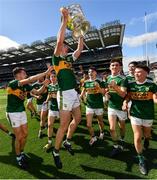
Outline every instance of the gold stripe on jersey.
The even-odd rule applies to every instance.
[[[24,100],[27,95],[27,92],[25,92],[19,89],[13,90],[12,88],[8,87],[7,90],[8,95],[14,95],[21,99],[22,100]]]
[[[153,99],[153,93],[151,92],[129,92],[129,97],[133,100],[149,100]]]
[[[69,63],[63,60],[61,60],[60,62],[59,60],[59,65],[53,65],[54,71],[55,69],[55,71],[57,75],[59,71],[63,69],[71,69],[71,63]]]
[[[87,94],[96,94],[100,93],[100,87],[98,83],[96,82],[93,84],[96,86],[92,87],[87,87],[86,90]]]

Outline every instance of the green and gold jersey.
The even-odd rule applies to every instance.
[[[73,57],[71,56],[64,57],[58,56],[58,57],[54,55],[52,59],[52,63],[57,76],[57,77],[59,88],[62,91],[73,89],[77,87],[77,85],[76,78],[72,69],[71,70],[73,59]]]
[[[143,119],[154,119],[154,109],[153,94],[157,92],[157,85],[152,81],[147,79],[143,84],[138,84],[138,83],[134,81],[135,82],[130,82],[128,85],[128,95],[132,103],[130,111],[131,116]]]
[[[36,100],[37,105],[41,105],[46,101],[48,93],[46,88],[46,90],[41,94],[40,93],[41,98]],[[33,88],[37,90],[41,88],[43,84],[38,82],[37,81],[34,85],[33,83]]]
[[[83,87],[85,88],[87,97],[86,99],[87,107],[95,109],[102,108],[104,107],[103,100],[103,96],[99,91],[100,86],[101,88],[101,82],[98,80],[88,80],[84,82],[84,86]]]
[[[7,89],[7,106],[6,111],[9,112],[20,112],[25,111],[24,102],[24,101],[26,97],[28,92],[29,92],[33,89],[32,86],[28,85],[19,86],[19,81],[17,80],[11,80],[13,81],[9,82]]]
[[[109,88],[109,92],[110,98],[109,97],[108,107],[113,108],[111,109],[122,110],[122,107],[124,98],[121,97],[113,88]],[[125,76],[121,75],[114,76],[110,75],[107,77],[106,86],[107,88],[108,86],[110,83],[110,82],[114,80],[119,87],[122,87],[127,88],[127,80]]]
[[[59,89],[59,87],[57,83],[55,84],[49,84],[48,87],[48,93],[51,99],[49,102],[49,106],[52,111],[58,111],[59,109],[58,110],[57,96],[57,92]]]

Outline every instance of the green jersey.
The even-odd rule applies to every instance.
[[[143,119],[154,119],[154,109],[153,94],[157,92],[157,85],[152,81],[147,79],[143,84],[139,84],[135,81],[128,84],[128,96],[132,102],[131,108],[130,111],[131,116]]]
[[[54,55],[52,59],[52,63],[57,76],[57,77],[59,88],[62,91],[73,89],[77,87],[77,85],[76,78],[72,69],[71,68],[73,60],[72,56],[63,57],[59,56],[58,57]]]
[[[37,105],[41,105],[46,101],[48,93],[47,94],[47,90],[45,90],[41,95],[40,94],[41,98],[36,100]],[[39,89],[41,88],[43,84],[38,82],[34,84],[33,83],[33,88],[38,90]]]
[[[49,84],[48,87],[48,93],[51,99],[49,102],[49,106],[52,111],[58,111],[59,109],[58,110],[57,96],[57,92],[59,89],[58,84]]]
[[[109,97],[108,107],[113,108],[111,109],[122,110],[122,107],[124,98],[119,95],[113,88],[109,88],[109,92],[110,98]],[[114,76],[110,75],[107,78],[106,84],[107,88],[108,86],[111,82],[112,81],[114,80],[119,87],[122,87],[127,88],[127,80],[125,76],[121,75]]]
[[[130,82],[135,81],[135,77],[131,75],[127,75],[126,78],[128,82]]]
[[[101,93],[100,94],[99,90],[101,86],[101,82],[98,80],[88,80],[84,82],[84,87],[87,93],[86,104],[87,102],[87,107],[95,109],[102,108],[104,107],[103,101],[103,97]]]
[[[28,85],[19,86],[19,81],[17,80],[11,80],[13,81],[9,82],[7,89],[7,106],[6,111],[9,112],[20,112],[25,111],[24,102],[24,101],[26,97],[28,92],[29,92],[33,89],[32,86]]]

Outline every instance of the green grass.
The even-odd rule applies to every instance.
[[[73,147],[75,150],[75,156],[71,156],[63,149],[61,149],[60,154],[62,159],[63,165],[63,170],[57,170],[54,164],[51,153],[47,153],[43,151],[43,147],[47,141],[47,138],[39,139],[37,137],[39,126],[39,122],[35,119],[31,119],[29,113],[28,113],[29,130],[29,134],[27,144],[25,149],[28,154],[31,158],[30,163],[30,168],[26,171],[19,169],[16,164],[15,157],[11,147],[11,138],[1,131],[0,132],[0,178],[12,178],[10,179],[19,178],[35,178],[39,179],[44,178],[44,179],[53,178],[74,178],[72,179],[81,178],[93,178],[97,179],[106,178],[136,178],[134,179],[143,178],[157,178],[157,122],[154,123],[154,132],[152,137],[151,144],[149,151],[145,154],[147,159],[149,159],[148,163],[149,167],[149,172],[148,176],[144,176],[139,173],[138,166],[133,157],[136,155],[133,144],[133,135],[131,127],[129,122],[127,122],[126,141],[126,150],[120,155],[114,159],[109,158],[109,154],[111,149],[111,144],[112,144],[110,136],[108,134],[108,124],[106,115],[104,119],[106,136],[104,142],[98,142],[96,146],[91,149],[88,144],[89,140],[89,135],[86,127],[85,114],[82,114],[82,121],[73,137]],[[0,90],[0,122],[6,125],[10,129],[11,129],[6,119],[5,114],[6,98],[6,94],[5,90]],[[98,133],[98,126],[95,120],[94,125],[97,135]],[[55,128],[59,127],[58,126],[58,122],[55,123]]]

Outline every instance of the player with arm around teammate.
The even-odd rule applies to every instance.
[[[16,138],[15,141],[15,148],[17,164],[22,168],[26,168],[27,166],[26,156],[24,152],[24,150],[27,138],[28,133],[27,118],[24,105],[24,101],[27,95],[27,92],[32,92],[35,94],[40,94],[43,90],[44,87],[48,85],[46,80],[45,83],[42,88],[37,91],[38,90],[32,89],[32,88],[29,84],[37,80],[42,77],[46,76],[46,74],[48,74],[51,69],[50,67],[46,72],[27,78],[26,70],[23,68],[16,67],[18,68],[13,69],[13,74],[15,79],[9,82],[7,89],[7,104],[6,113],[8,120],[10,123],[13,129]]]

